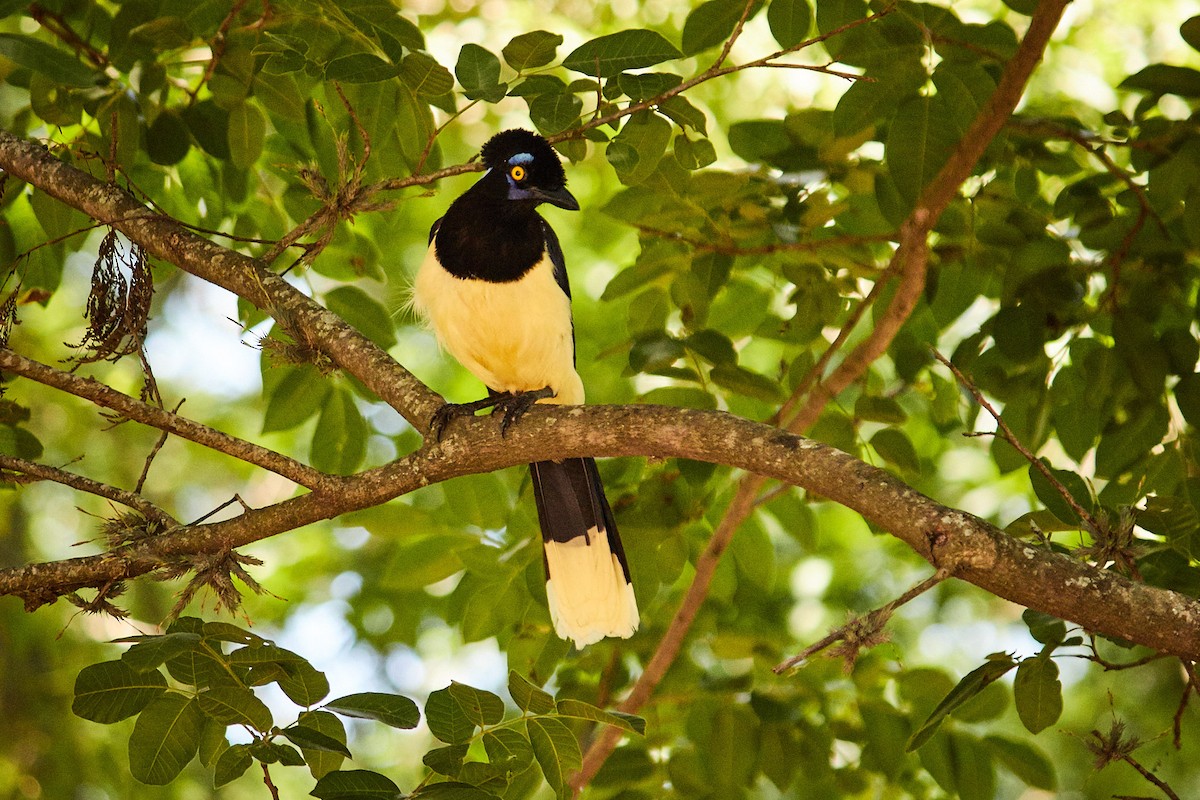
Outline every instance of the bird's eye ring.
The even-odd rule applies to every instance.
[[[514,165],[511,169],[509,174],[513,180],[520,181],[524,179],[526,175],[526,171],[524,167],[520,165]]]

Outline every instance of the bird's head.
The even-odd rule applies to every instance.
[[[565,187],[566,177],[558,155],[544,137],[523,129],[511,129],[495,135],[485,144],[481,152],[482,159],[492,175],[503,176],[507,186],[507,199],[514,201],[546,202],[568,210],[579,210],[578,202]]]

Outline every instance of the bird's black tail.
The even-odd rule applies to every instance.
[[[593,458],[532,462],[530,471],[543,539],[549,609],[557,634],[565,639],[572,639],[579,648],[608,636],[627,638],[637,629],[639,618],[628,566],[619,535]]]

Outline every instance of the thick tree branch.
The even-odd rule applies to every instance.
[[[311,493],[221,522],[185,527],[99,555],[0,571],[0,594],[49,599],[47,595],[149,573],[171,557],[221,552],[356,509],[372,506],[434,482],[540,460],[591,455],[606,457],[678,457],[720,463],[791,483],[858,511],[869,521],[903,540],[931,564],[998,596],[1078,624],[1087,630],[1120,638],[1190,660],[1200,660],[1200,602],[1176,593],[1140,584],[1061,554],[1030,546],[970,514],[940,505],[886,472],[826,445],[725,413],[646,405],[632,406],[536,407],[502,439],[492,418],[456,421],[441,444],[427,446],[407,457],[342,481],[338,490],[328,493]]]
[[[36,186],[52,197],[116,228],[150,254],[237,295],[273,315],[284,329],[319,349],[422,431],[433,412],[442,405],[441,399],[366,337],[267,269],[260,261],[214,244],[169,217],[152,212],[122,188],[101,181],[53,157],[45,148],[0,130],[0,169]]]
[[[124,417],[175,435],[278,474],[310,489],[317,490],[333,487],[333,481],[330,476],[284,455],[235,437],[128,396],[90,378],[82,378],[26,358],[8,349],[0,348],[0,370],[10,372],[79,397],[116,412]]]

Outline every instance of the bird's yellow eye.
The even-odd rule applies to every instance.
[[[526,171],[524,167],[519,165],[516,165],[511,168],[510,173],[511,178],[516,181],[520,181],[524,179],[526,175]]]

